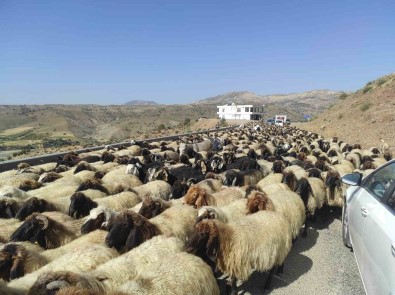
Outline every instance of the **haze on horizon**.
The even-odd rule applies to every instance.
[[[337,1],[274,1],[161,1],[52,1],[2,0],[0,7],[0,104],[121,104],[133,100],[148,100],[163,104],[175,104],[186,103],[232,91],[249,91],[263,95],[298,92],[320,89],[352,91],[362,87],[367,82],[394,71],[395,61],[395,19],[393,15],[395,2],[387,0],[377,2],[363,0]]]

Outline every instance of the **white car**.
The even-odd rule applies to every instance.
[[[362,174],[356,173],[344,175],[342,179],[343,183],[352,186],[347,189],[343,209],[342,219],[343,235],[343,241],[346,246],[352,248],[355,256],[367,295],[384,294],[390,294],[395,295],[395,160],[392,160],[374,171],[362,180]]]

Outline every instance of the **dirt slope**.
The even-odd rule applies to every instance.
[[[349,143],[360,143],[363,148],[367,148],[380,145],[380,139],[383,138],[389,145],[394,155],[395,153],[395,74],[391,74],[368,83],[360,90],[340,100],[333,106],[308,123],[300,124],[299,127],[310,131],[316,132],[326,137],[331,137],[336,136]]]

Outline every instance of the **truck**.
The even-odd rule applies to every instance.
[[[287,118],[287,116],[285,115],[276,115],[275,118],[275,125],[280,126],[284,126],[286,122]]]

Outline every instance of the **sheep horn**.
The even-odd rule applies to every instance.
[[[70,285],[67,281],[63,280],[56,280],[58,281],[53,281],[49,283],[46,285],[46,289],[51,291],[54,290],[58,290],[62,288],[69,287]]]
[[[45,230],[48,226],[49,225],[48,218],[42,215],[37,215],[36,218],[37,220],[42,221],[44,225],[43,224],[42,230]]]

